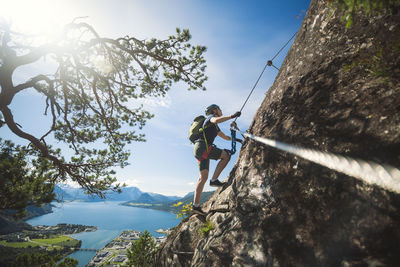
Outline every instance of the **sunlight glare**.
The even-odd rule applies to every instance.
[[[91,61],[97,69],[105,74],[108,74],[112,72],[113,70],[112,66],[103,55],[96,55],[98,56],[93,56],[91,59]]]
[[[49,35],[54,34],[62,28],[66,24],[72,21],[73,19],[69,12],[69,8],[67,1],[35,0],[36,1],[28,0],[0,0],[0,18],[7,23],[11,24],[12,28],[16,31],[32,34],[40,34]]]

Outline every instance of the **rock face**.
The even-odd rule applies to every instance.
[[[209,210],[207,217],[193,215],[180,224],[168,238],[157,254],[155,266],[396,266],[400,261],[400,195],[391,192],[250,140],[246,140],[239,155],[238,161],[228,177],[228,184],[218,190],[204,206]],[[296,145],[392,165],[400,167],[400,14],[396,9],[392,14],[369,17],[358,14],[351,28],[346,30],[339,13],[330,14],[330,9],[324,1],[312,0],[306,17],[272,87],[255,116],[249,131],[254,134]],[[203,235],[200,230],[207,220],[215,227]]]

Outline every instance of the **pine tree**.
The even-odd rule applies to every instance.
[[[145,267],[150,266],[153,262],[154,258],[157,248],[156,242],[150,233],[146,229],[143,234],[139,238],[139,239],[134,242],[129,250],[127,255],[129,260],[128,265],[131,266],[136,266]]]
[[[34,205],[39,206],[44,203],[49,203],[55,198],[54,189],[54,184],[46,182],[52,179],[54,173],[49,167],[49,162],[44,158],[40,158],[41,160],[35,160],[28,164],[27,160],[34,151],[25,147],[16,145],[9,141],[5,141],[0,138],[0,211],[8,209],[17,210],[13,217],[21,218],[26,215],[25,208],[29,205]]]
[[[11,266],[14,267],[24,267],[28,266],[43,267],[75,267],[78,265],[78,261],[72,258],[68,258],[64,259],[61,263],[56,264],[62,257],[59,255],[52,256],[47,254],[41,253],[31,253],[29,254],[23,254],[17,257],[17,258]]]
[[[207,49],[203,46],[194,46],[189,43],[191,36],[188,30],[176,29],[176,34],[163,39],[140,40],[134,37],[127,36],[114,39],[100,36],[90,24],[74,21],[64,27],[57,38],[43,38],[43,36],[29,35],[17,32],[4,22],[0,23],[0,127],[7,127],[15,136],[29,142],[30,154],[26,161],[34,161],[46,165],[47,171],[54,172],[42,184],[55,184],[71,180],[77,183],[88,192],[104,197],[104,193],[108,190],[120,191],[120,185],[116,183],[114,167],[123,167],[127,165],[130,153],[124,146],[134,141],[145,141],[144,134],[138,133],[153,116],[136,100],[148,97],[163,97],[175,82],[183,81],[189,89],[205,89],[205,60],[203,54]],[[49,120],[49,129],[43,129],[43,134],[38,135],[21,126],[14,115],[19,112],[12,109],[16,96],[28,91],[42,97],[43,102],[32,102],[32,105],[40,105]],[[13,79],[14,73],[27,65],[34,66],[45,61],[51,63],[52,71],[32,76],[23,81]]]

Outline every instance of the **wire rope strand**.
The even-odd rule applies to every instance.
[[[275,55],[271,60],[272,62],[280,53],[289,43],[296,35],[297,33],[296,31],[293,35],[286,43]]]
[[[250,97],[257,85],[262,76],[265,71],[265,70],[268,65],[268,61],[267,63],[264,67],[256,82],[253,87],[246,99],[240,110],[241,113],[244,107],[247,103]],[[297,33],[296,31],[293,35],[286,43],[275,55],[269,62],[271,62],[271,65],[279,71],[279,68],[278,68],[272,64],[272,60],[274,60],[279,54],[289,43],[296,35]],[[234,121],[235,123],[238,118],[237,116]]]
[[[264,67],[257,80],[249,94],[241,108],[240,111],[241,112],[246,104],[250,97],[257,85],[263,74],[264,73],[267,66],[267,63]],[[234,121],[234,122],[236,121],[238,117],[236,117]]]
[[[367,183],[376,185],[387,190],[400,194],[400,169],[386,164],[379,164],[375,162],[351,158],[347,156],[311,149],[301,147],[254,135],[234,129],[242,134],[242,136],[247,137],[253,140],[278,149],[292,154],[313,162],[326,167],[359,179]]]

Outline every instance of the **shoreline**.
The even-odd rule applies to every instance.
[[[76,222],[85,225],[98,225],[98,231],[91,233],[81,233],[72,236],[82,241],[82,247],[86,248],[97,249],[102,248],[125,230],[132,229],[143,231],[146,229],[151,232],[155,236],[162,236],[162,234],[155,232],[156,229],[174,227],[179,224],[179,220],[175,219],[175,215],[169,212],[161,212],[157,210],[147,209],[131,209],[128,207],[119,205],[122,201],[103,201],[101,202],[79,202],[57,203],[58,208],[54,208],[54,213],[43,216],[43,220],[33,219],[32,225],[44,224],[49,225],[66,221],[74,223]],[[90,251],[78,251],[68,256],[79,260],[78,267],[84,267],[92,259],[96,252]],[[65,214],[69,214],[69,217],[65,217]]]
[[[25,230],[7,234],[0,235],[0,246],[4,247],[4,250],[9,252],[5,254],[15,255],[11,258],[7,255],[1,255],[1,262],[6,263],[9,265],[13,263],[18,256],[27,253],[43,253],[52,256],[58,255],[63,259],[67,258],[71,254],[77,251],[81,250],[82,241],[71,236],[71,235],[86,232],[95,232],[99,228],[96,226],[91,226],[75,224],[68,224],[62,223],[55,226],[40,225],[36,226],[32,226],[32,230]]]
[[[142,232],[137,230],[124,230],[124,231],[108,243],[101,249],[100,248],[86,266],[89,267],[104,266],[102,265],[110,264],[120,266],[124,266],[128,263],[128,259],[127,255],[128,251],[134,242],[140,238]],[[167,235],[166,237],[165,232],[169,232],[172,230],[169,228],[155,230],[159,233],[163,231],[164,236],[160,237],[153,237],[157,244],[157,246],[166,241]]]

